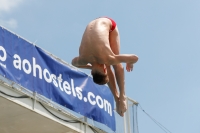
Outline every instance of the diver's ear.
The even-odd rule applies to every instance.
[[[107,74],[107,68],[105,64],[104,67],[104,74]]]

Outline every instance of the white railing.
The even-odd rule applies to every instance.
[[[106,133],[106,132],[110,133],[114,133],[113,131],[112,131],[106,126],[102,124],[85,117],[68,109],[67,108],[57,104],[41,95],[34,93],[23,87],[11,81],[0,75],[0,84],[3,84],[10,87],[11,88],[15,91],[17,91],[24,95],[25,95],[31,98],[35,101],[38,101],[56,110],[58,110],[71,118],[75,120],[77,120],[91,127],[94,127],[95,129],[98,133]],[[127,111],[123,117],[119,116],[115,111],[116,125],[116,131],[115,133],[138,133],[137,122],[137,108],[138,102],[127,97]]]

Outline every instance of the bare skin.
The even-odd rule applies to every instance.
[[[74,58],[72,61],[72,65],[76,66],[77,67],[86,69],[90,69],[93,71],[99,71],[99,72],[107,74],[109,78],[109,82],[107,83],[113,95],[116,102],[116,109],[117,113],[121,116],[124,116],[124,112],[126,112],[127,108],[126,102],[125,89],[124,68],[123,69],[122,63],[126,63],[126,70],[130,73],[133,69],[133,64],[137,62],[138,61],[138,57],[136,55],[132,54],[120,54],[120,39],[119,32],[117,26],[116,27],[112,32],[109,32],[112,25],[111,21],[109,19],[105,18],[99,18],[90,22],[86,28],[82,38],[81,44],[79,50],[79,56]],[[119,90],[119,94],[117,90],[117,86],[118,85]],[[113,67],[114,71],[113,71],[111,67]]]

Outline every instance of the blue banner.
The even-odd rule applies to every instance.
[[[79,71],[56,60],[47,53],[40,48],[36,46],[16,35],[1,27],[0,28],[0,74],[24,87],[33,92],[36,92],[55,102],[87,117],[96,121],[104,124],[111,128],[114,132],[116,129],[115,123],[114,108],[114,102],[112,94],[110,90],[107,86],[101,86],[94,83],[91,77],[84,73]]]

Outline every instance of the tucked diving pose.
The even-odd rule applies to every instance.
[[[116,104],[116,111],[120,116],[124,116],[124,112],[126,112],[127,108],[126,102],[125,89],[124,67],[123,67],[122,63],[126,63],[126,69],[129,73],[133,70],[133,66],[138,60],[137,56],[133,54],[120,54],[120,37],[119,33],[118,28],[115,21],[110,18],[106,17],[102,17],[94,20],[89,23],[86,28],[82,38],[79,50],[79,56],[74,58],[71,64],[79,68],[91,69],[91,73],[93,77],[93,81],[97,84],[102,85],[107,83],[114,97]],[[117,85],[118,85],[119,91],[118,93]]]

